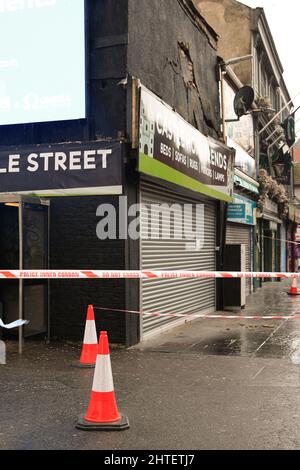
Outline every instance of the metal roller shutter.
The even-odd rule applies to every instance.
[[[141,186],[141,201],[142,205],[141,224],[141,270],[215,270],[215,204],[204,202],[204,246],[198,251],[185,249],[187,243],[195,244],[195,240],[190,239],[174,239],[174,225],[171,224],[171,239],[162,239],[162,232],[161,223],[157,224],[158,239],[147,239],[148,229],[149,205],[165,203],[169,205],[178,204],[181,211],[184,204],[203,204],[198,200],[194,200],[167,190],[157,185],[143,182]],[[160,313],[177,313],[193,314],[201,312],[207,313],[215,311],[215,279],[169,279],[149,280],[141,280],[141,304],[144,311]],[[167,328],[172,324],[182,322],[182,319],[176,318],[143,316],[143,336]],[[196,212],[194,209],[192,219],[194,229],[196,225]]]
[[[251,235],[249,226],[247,225],[231,223],[227,223],[226,232],[226,244],[246,244],[246,270],[251,272]],[[246,279],[246,295],[251,294],[251,279]]]

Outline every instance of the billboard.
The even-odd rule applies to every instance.
[[[55,121],[78,119],[86,117],[85,100],[85,0],[0,0],[0,125],[5,125]]]

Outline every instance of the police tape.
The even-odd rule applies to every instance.
[[[0,327],[7,329],[11,329],[22,326],[29,323],[29,321],[27,320],[22,320],[20,319],[8,324],[4,324],[0,317]]]
[[[298,241],[288,240],[280,238],[270,236],[262,235],[262,238],[273,240],[279,241],[286,244],[296,245],[300,245],[300,242]]]
[[[192,319],[198,318],[199,319],[218,319],[225,320],[229,319],[236,320],[249,320],[247,319],[256,320],[283,320],[300,319],[300,314],[298,315],[293,313],[289,315],[288,314],[268,315],[241,315],[237,314],[235,315],[213,314],[200,314],[178,313],[163,313],[140,311],[119,309],[100,307],[93,306],[94,310],[99,310],[109,312],[117,312],[133,314],[137,314],[143,316],[166,317],[174,317]]]
[[[176,271],[130,270],[0,270],[0,279],[61,279],[162,279],[185,278],[273,278],[278,278],[282,279],[295,278],[300,278],[300,272],[236,272],[214,271]]]

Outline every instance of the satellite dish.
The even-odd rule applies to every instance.
[[[236,94],[234,100],[234,110],[237,116],[240,117],[246,114],[249,110],[251,107],[254,101],[254,91],[252,87],[248,86],[243,86]]]

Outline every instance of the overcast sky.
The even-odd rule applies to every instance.
[[[295,95],[300,91],[300,54],[299,41],[300,19],[300,0],[238,0],[252,8],[259,7],[263,7],[265,12],[280,59],[284,69],[284,77],[287,87],[296,107],[300,106],[300,94],[294,99]],[[295,125],[298,131],[298,138],[300,135],[300,121]],[[297,120],[300,116],[298,111]]]

